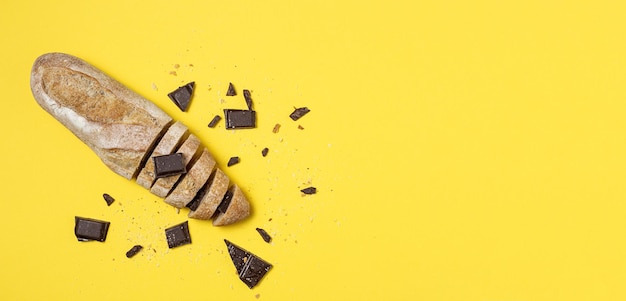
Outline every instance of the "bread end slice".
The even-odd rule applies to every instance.
[[[231,202],[227,209],[225,213],[220,212],[213,220],[213,226],[222,226],[231,224],[239,221],[244,219],[250,215],[251,211],[249,202],[241,190],[237,185],[233,185],[231,188],[233,195]]]

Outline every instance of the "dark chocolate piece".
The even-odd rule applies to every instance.
[[[259,257],[234,244],[227,240],[224,240],[226,244],[230,256],[237,270],[240,279],[251,289],[259,283],[264,276],[272,267],[272,265]]]
[[[229,83],[228,89],[226,93],[226,96],[235,96],[237,94],[235,90],[234,85],[231,83]]]
[[[271,237],[264,229],[260,228],[256,228],[257,231],[261,236],[266,243],[270,243],[272,239]]]
[[[228,109],[224,109],[224,113],[226,125],[226,129],[231,129],[252,128],[256,127],[256,112],[251,110],[242,110]]]
[[[252,100],[251,96],[251,92],[248,90],[244,89],[243,92],[244,96],[248,109],[249,110],[253,110]]]
[[[216,212],[220,212],[225,213],[229,206],[233,196],[233,191],[231,190],[227,190],[222,200],[216,209]]]
[[[104,242],[106,238],[110,224],[110,222],[93,219],[89,218],[85,218],[76,216],[75,219],[75,234],[78,240],[83,242],[95,240],[96,241]]]
[[[238,164],[240,161],[239,157],[235,156],[236,157],[231,157],[228,162],[227,165],[229,167],[233,165]]]
[[[208,125],[208,127],[213,128],[214,128],[221,119],[221,116],[217,115],[215,115],[213,119],[212,119]]]
[[[263,157],[267,156],[269,150],[267,147],[263,149],[262,152],[261,151]]]
[[[134,245],[130,250],[126,252],[126,257],[129,258],[133,257],[134,256],[144,248],[140,245]]]
[[[272,132],[274,133],[278,133],[281,126],[280,124],[276,124],[273,129]]]
[[[116,200],[108,194],[104,192],[103,197],[107,204],[107,206],[109,206]]]
[[[180,110],[184,112],[188,109],[195,85],[195,82],[191,82],[169,93],[168,96],[179,108]]]
[[[301,190],[302,193],[310,195],[311,194],[315,194],[317,190],[316,189],[315,187],[308,187],[306,188]]]
[[[290,114],[290,118],[295,121],[299,119],[311,111],[306,107],[300,107],[302,108],[297,108]]]
[[[186,168],[182,153],[177,153],[173,154],[153,157],[155,169],[156,178],[161,178],[169,176],[181,174],[186,173]]]
[[[201,201],[205,194],[206,189],[205,191],[204,187],[186,206],[188,208],[192,211],[198,210],[197,209],[199,205],[200,205]]]
[[[165,230],[166,237],[169,248],[173,248],[191,243],[191,239],[187,221],[182,223],[171,227]]]

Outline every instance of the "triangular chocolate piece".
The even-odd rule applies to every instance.
[[[182,86],[168,94],[168,97],[178,106],[180,110],[184,112],[188,109],[195,85],[195,82],[191,82],[183,86]]]
[[[245,265],[246,261],[247,261],[251,254],[247,252],[247,251],[237,246],[229,241],[225,239],[225,243],[226,243],[229,254],[236,268],[238,275],[240,275]]]
[[[226,96],[235,96],[236,94],[236,92],[233,84],[231,83],[229,83],[228,89],[226,93]]]
[[[249,252],[234,244],[227,240],[225,240],[229,253],[238,273],[239,277],[250,289],[257,285],[258,283],[272,267],[272,265],[264,260]]]

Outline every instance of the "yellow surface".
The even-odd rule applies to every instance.
[[[340,1],[4,1],[0,15],[2,41],[0,66],[2,153],[0,164],[2,248],[0,252],[0,300],[337,300],[466,300],[489,301],[570,300],[626,300],[626,218],[626,41],[625,5],[623,1],[465,1]],[[232,227],[216,228],[203,221],[189,220],[193,244],[168,250],[162,229],[186,220],[186,209],[180,213],[137,185],[110,172],[90,150],[36,104],[29,90],[29,69],[37,56],[52,51],[67,52],[89,61],[187,124],[205,143],[223,167],[230,156],[239,155],[242,163],[224,170],[243,187],[254,206],[252,217]],[[238,280],[223,243],[225,237],[275,265],[258,287],[250,290]],[[257,129],[226,132],[223,121],[213,130],[205,125],[224,108],[245,108],[241,90],[251,88],[258,115]],[[112,221],[107,242],[78,243],[73,235],[74,215]],[[182,113],[165,97],[168,92],[192,79],[198,87],[188,113]],[[294,107],[308,106],[312,112],[295,123],[287,117]],[[126,259],[125,253],[134,243],[147,246],[136,258]],[[271,245],[263,242],[254,227],[263,227],[275,237]],[[303,197],[298,190],[311,185],[319,188],[317,195]],[[224,97],[228,82],[235,83],[239,97]],[[107,192],[118,200],[107,208],[100,195]],[[265,159],[259,153],[264,146],[271,150]],[[275,123],[282,124],[279,134],[271,133]]]

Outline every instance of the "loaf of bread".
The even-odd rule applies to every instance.
[[[36,59],[31,72],[31,90],[38,104],[93,150],[106,166],[116,173],[129,180],[137,178],[141,185],[161,197],[165,197],[168,203],[181,209],[198,195],[221,193],[223,195],[211,197],[222,200],[227,191],[223,188],[224,177],[223,172],[215,167],[215,160],[193,135],[188,133],[187,128],[179,122],[173,122],[172,118],[154,104],[79,58],[64,53],[48,53]],[[179,150],[184,151],[183,156],[188,172],[182,175],[175,175],[155,180],[154,168],[151,157],[170,154]],[[237,192],[238,200],[231,199],[225,213],[216,214],[213,225],[227,225],[246,218],[250,213],[250,204],[237,186],[233,184],[232,189]],[[211,188],[215,178],[221,179],[218,186]],[[207,214],[202,214],[200,218],[208,220]]]

